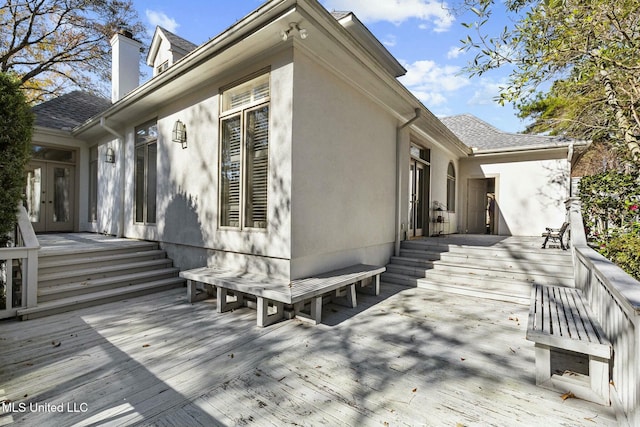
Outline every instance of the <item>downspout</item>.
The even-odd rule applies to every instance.
[[[117,138],[120,142],[119,169],[119,178],[121,185],[121,190],[120,194],[121,198],[121,202],[120,211],[118,217],[117,237],[123,237],[124,231],[124,215],[125,185],[124,172],[125,168],[124,165],[125,157],[124,153],[125,149],[125,140],[124,136],[107,125],[105,117],[100,117],[100,126]]]
[[[401,149],[402,141],[402,131],[419,119],[422,115],[422,108],[414,108],[415,116],[402,125],[397,129],[396,144],[396,215],[395,238],[394,255],[398,257],[400,253],[401,235],[403,228],[401,215],[402,209],[401,202],[402,204],[402,183],[401,179],[403,168],[405,167]]]

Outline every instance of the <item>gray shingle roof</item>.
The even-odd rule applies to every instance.
[[[176,47],[186,52],[186,53],[190,52],[194,50],[198,47],[197,45],[169,31],[163,27],[159,27],[170,43],[172,47]]]
[[[485,152],[509,150],[519,150],[568,147],[572,142],[583,142],[564,137],[521,134],[503,132],[480,119],[470,114],[464,114],[455,116],[441,118],[441,120],[464,144],[474,149],[478,152]]]
[[[70,130],[109,108],[112,104],[110,100],[80,91],[74,91],[34,106],[32,110],[35,115],[35,125],[38,126],[61,130]]]

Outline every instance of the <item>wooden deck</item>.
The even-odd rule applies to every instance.
[[[255,327],[255,313],[245,307],[230,313],[217,314],[212,300],[188,304],[182,288],[148,296],[24,322],[5,320],[0,325],[0,425],[102,425],[212,426],[217,425],[446,426],[531,426],[535,425],[616,426],[613,409],[575,399],[562,400],[557,393],[535,386],[534,345],[525,340],[528,306],[449,295],[386,284],[378,297],[363,294],[356,309],[324,307],[324,324],[312,327],[293,319],[264,328]],[[64,412],[50,412],[61,404]],[[7,411],[13,402],[15,411]]]

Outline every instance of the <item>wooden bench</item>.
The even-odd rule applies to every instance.
[[[610,405],[609,382],[609,362],[612,356],[612,345],[606,338],[602,329],[592,315],[579,289],[537,285],[532,285],[531,302],[526,339],[535,342],[536,384],[540,386],[565,393],[570,392],[577,397],[604,405]],[[579,373],[566,369],[561,363],[570,366],[570,361],[576,358],[569,353],[555,350],[562,349],[588,356],[588,373]],[[552,352],[554,357],[552,362]]]
[[[238,272],[211,267],[204,267],[181,272],[180,276],[187,279],[187,298],[190,302],[214,296],[214,288],[217,288],[217,312],[225,312],[246,305],[245,296],[250,294],[256,298],[257,324],[261,327],[267,326],[284,318],[285,305],[292,307],[295,317],[316,324],[321,322],[323,295],[334,292],[333,301],[352,307],[357,306],[356,291],[358,290],[378,295],[380,287],[380,276],[387,268],[371,265],[359,264],[345,268],[290,282],[268,279],[260,275]],[[203,285],[204,289],[199,293],[198,284]]]
[[[564,234],[567,232],[569,224],[568,222],[564,222],[561,227],[558,229],[546,227],[546,231],[542,233],[542,237],[546,237],[542,245],[542,249],[545,249],[547,244],[550,240],[553,242],[558,242],[563,250],[566,250],[568,246],[564,244]]]

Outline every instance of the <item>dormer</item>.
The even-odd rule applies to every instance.
[[[153,75],[154,77],[164,71],[192,51],[198,46],[159,26],[157,26],[150,47],[146,62],[149,66],[153,68]]]

